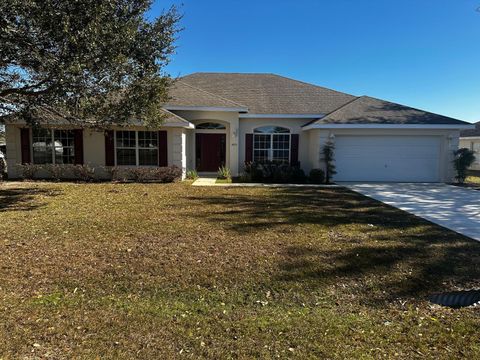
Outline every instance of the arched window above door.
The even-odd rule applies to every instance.
[[[262,126],[264,127],[259,127],[254,129],[254,133],[271,134],[283,134],[290,133],[290,130],[286,128],[278,126]]]
[[[219,123],[211,122],[207,122],[203,123],[196,125],[196,129],[207,130],[222,130],[226,129],[225,125]]]

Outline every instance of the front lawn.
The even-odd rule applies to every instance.
[[[480,358],[480,311],[470,308],[452,310],[432,305],[425,300],[429,294],[447,290],[480,287],[480,244],[462,236],[341,188],[301,189],[192,187],[186,184],[92,184],[10,183],[0,183],[0,358],[133,358],[156,359],[179,358],[300,358],[366,359],[389,358]]]

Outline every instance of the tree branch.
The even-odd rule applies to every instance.
[[[34,89],[39,87],[43,85],[48,81],[44,80],[43,80],[38,83],[33,85],[26,86],[21,88],[13,88],[2,90],[0,92],[0,97],[4,97],[9,95],[14,94],[29,96],[35,96],[41,94],[46,93],[52,90],[53,87],[48,87],[44,89],[35,91],[30,89]]]

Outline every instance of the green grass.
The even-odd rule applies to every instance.
[[[217,359],[242,358],[328,358],[332,359],[423,358],[480,358],[478,335],[480,312],[474,309],[451,310],[432,305],[425,300],[429,294],[446,290],[478,288],[480,284],[480,244],[437,226],[341,188],[301,189],[192,187],[187,184],[124,184],[0,183],[0,358],[159,358]]]
[[[217,184],[227,184],[232,183],[232,179],[231,178],[227,179],[223,179],[217,178],[216,181]]]

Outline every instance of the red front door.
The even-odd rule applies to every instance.
[[[226,150],[226,134],[208,134],[198,133],[196,136],[196,166],[198,171],[212,172],[216,172],[220,166],[225,166]]]

